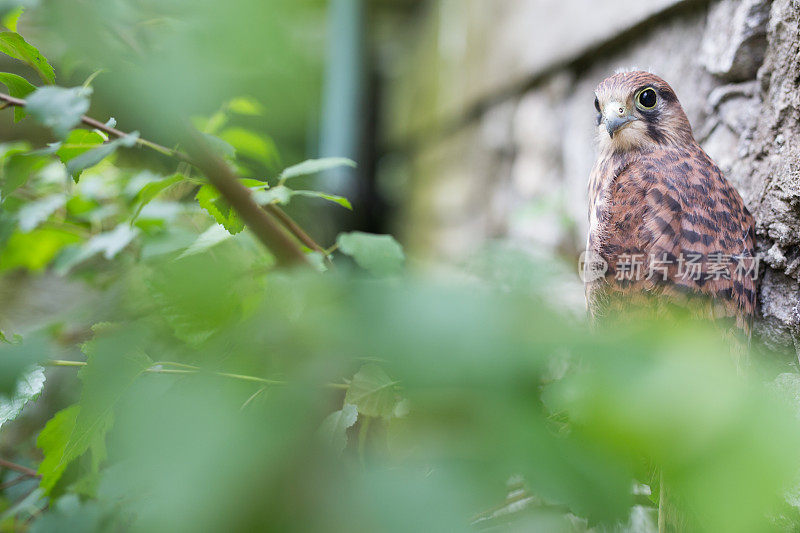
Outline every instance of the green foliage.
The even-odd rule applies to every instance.
[[[55,257],[65,246],[79,242],[80,238],[71,232],[53,228],[42,228],[29,232],[14,232],[6,243],[3,253],[0,257],[0,270],[9,270],[19,268],[24,268],[34,271],[41,270],[48,266]]]
[[[235,211],[213,186],[209,185],[203,185],[197,192],[196,199],[200,206],[204,209],[220,224],[231,234],[236,234],[240,232],[244,229],[244,225],[238,215]]]
[[[369,364],[362,367],[355,375],[349,385],[345,398],[346,404],[354,405],[360,414],[367,416],[388,418],[392,416],[396,404],[398,400],[394,389],[397,383],[390,378],[379,365]]]
[[[349,159],[345,158],[325,158],[323,159],[309,160],[285,169],[280,176],[281,183],[289,179],[316,174],[322,172],[343,166],[350,167],[355,167],[356,163]]]
[[[38,89],[28,97],[26,109],[29,114],[44,125],[51,128],[58,137],[65,138],[69,135],[71,129],[80,123],[82,115],[89,109],[89,102],[88,97],[91,93],[91,88],[78,87],[74,88],[48,87],[43,87]]]
[[[0,185],[0,193],[2,202],[18,188],[25,184],[31,176],[46,165],[49,161],[49,157],[45,154],[23,150],[14,150],[5,154],[2,165],[2,185]]]
[[[125,136],[89,149],[78,154],[65,161],[67,167],[67,171],[73,178],[77,182],[81,172],[87,168],[94,166],[113,153],[120,147],[124,147],[129,148],[135,145],[139,137],[138,132],[134,132]]]
[[[353,258],[359,266],[377,275],[388,275],[399,274],[402,270],[405,258],[402,248],[390,235],[374,235],[361,232],[353,232],[340,235],[337,241],[338,248],[343,253]]]
[[[30,371],[37,364],[46,359],[49,353],[49,346],[45,338],[40,334],[29,335],[26,339],[11,343],[7,342],[0,342],[0,396],[10,397],[16,390],[17,383],[25,372]]]
[[[0,332],[0,396],[13,396],[35,365],[79,367],[79,390],[53,395],[57,410],[45,424],[35,415],[20,421],[36,427],[42,459],[26,495],[0,479],[0,529],[103,531],[459,531],[479,528],[542,531],[624,531],[635,504],[634,485],[657,497],[656,467],[672,495],[684,503],[694,530],[737,532],[769,531],[778,523],[797,529],[798,514],[782,498],[796,481],[800,435],[795,415],[799,378],[787,379],[789,401],[754,372],[748,381],[739,376],[719,335],[691,324],[639,324],[599,333],[552,304],[554,266],[495,248],[456,283],[407,275],[404,249],[392,237],[356,232],[341,234],[333,247],[308,254],[317,269],[280,270],[224,198],[185,162],[119,164],[113,150],[138,142],[135,134],[110,142],[99,132],[74,129],[89,106],[85,90],[46,87],[29,94],[29,112],[64,141],[35,151],[26,142],[1,147],[0,268],[8,285],[44,279],[81,288],[86,294],[46,320],[44,332],[10,340]],[[190,37],[168,17],[151,17],[131,35],[148,34],[162,55],[154,57],[145,38],[129,60],[149,76],[118,85],[131,100],[162,99],[180,109],[179,99],[196,100],[228,84],[242,95],[240,75],[253,60],[228,42],[226,28],[271,37],[286,26],[272,12],[291,13],[301,4],[293,0],[265,9],[260,1],[236,1],[222,11],[205,0],[193,7]],[[321,198],[352,209],[347,199],[322,192],[289,188],[291,180],[355,163],[341,158],[307,161],[277,173],[280,159],[270,136],[256,133],[246,119],[266,120],[282,102],[227,96],[204,108],[219,110],[195,121],[233,168],[264,179],[241,179],[257,203],[290,205],[297,196]],[[54,13],[104,27],[117,2],[89,2],[47,5]],[[118,57],[118,48],[73,45],[81,58]],[[162,101],[153,126],[157,135],[172,132]],[[50,360],[53,341],[72,361]],[[187,59],[199,57],[212,63],[207,71]],[[16,314],[12,297],[0,320]],[[0,423],[19,415],[16,405],[7,417],[0,408]],[[29,88],[14,78],[1,78],[23,91]],[[232,64],[220,76],[219,56]],[[60,305],[54,296],[43,307]]]
[[[138,193],[136,197],[136,202],[137,208],[132,218],[138,217],[144,207],[152,201],[160,194],[171,187],[181,182],[186,178],[181,174],[174,174],[172,176],[149,183],[142,188]]]
[[[20,76],[10,73],[0,72],[0,82],[7,87],[9,95],[13,97],[23,99],[36,90],[36,87]],[[14,121],[18,122],[26,116],[25,109],[22,107],[15,107],[14,112]]]
[[[347,446],[347,430],[356,423],[358,416],[358,411],[356,406],[345,403],[342,409],[333,413],[323,420],[320,426],[319,433],[320,437],[330,444],[337,454],[341,454]]]
[[[0,52],[19,60],[27,64],[35,70],[44,83],[55,84],[55,71],[45,57],[40,54],[39,50],[24,40],[22,36],[12,30],[8,32],[0,32]]]

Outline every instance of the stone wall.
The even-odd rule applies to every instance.
[[[760,290],[759,334],[771,345],[800,347],[800,59],[798,55],[800,0],[651,0],[430,0],[393,33],[383,65],[388,96],[383,114],[388,150],[382,170],[384,182],[405,176],[402,220],[405,242],[419,255],[450,261],[463,259],[491,238],[509,239],[522,246],[574,261],[586,237],[586,182],[595,156],[593,90],[597,83],[619,68],[639,67],[659,74],[674,87],[701,143],[739,190],[757,219],[758,247],[768,267]]]

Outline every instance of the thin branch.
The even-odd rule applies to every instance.
[[[325,253],[324,251],[301,227],[278,206],[269,205],[264,208],[273,216],[299,241],[312,250]],[[147,147],[164,155],[172,157],[180,161],[194,166],[203,171],[199,164],[187,154],[178,150],[169,148],[140,137],[136,141],[139,145]],[[128,133],[121,131],[87,115],[82,115],[81,122],[85,125],[103,132],[117,138],[127,137]],[[0,92],[0,100],[6,103],[2,106],[26,107],[26,101]]]
[[[243,381],[259,383],[269,386],[283,386],[288,384],[288,382],[279,380],[273,380],[254,376],[224,372],[211,371],[207,371],[197,366],[174,362],[164,361],[166,362],[157,362],[145,370],[146,373],[157,374],[197,374],[206,373],[220,377]],[[88,363],[84,361],[56,360],[50,360],[45,363],[46,366],[57,367],[84,367]],[[333,389],[344,390],[349,389],[349,385],[341,383],[326,383],[324,387]],[[175,368],[162,368],[165,366],[177,367]]]
[[[274,217],[269,214],[253,200],[250,190],[241,184],[226,162],[213,151],[201,134],[189,126],[182,141],[196,167],[205,174],[209,181],[238,213],[246,224],[256,236],[275,256],[279,264],[284,266],[309,265],[301,248],[295,244],[281,228]]]
[[[1,467],[16,471],[27,476],[37,478],[41,477],[36,471],[27,467],[8,461],[4,459],[0,458],[0,467]]]
[[[314,241],[301,227],[278,206],[273,204],[268,204],[265,208],[268,212],[280,221],[299,241],[312,250],[325,254],[325,250]]]
[[[25,474],[23,474],[7,482],[0,484],[0,491],[3,491],[18,484],[26,481],[32,479],[32,476]]]

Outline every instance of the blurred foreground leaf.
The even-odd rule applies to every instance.
[[[388,418],[392,415],[397,400],[394,388],[396,382],[392,380],[380,366],[373,364],[369,364],[362,367],[352,380],[346,394],[345,402],[356,406],[359,413],[367,416]]]
[[[340,454],[343,452],[347,444],[347,438],[346,431],[356,423],[358,415],[357,407],[346,402],[342,409],[331,414],[322,423],[319,430],[320,436],[333,447],[336,452]]]
[[[353,258],[358,265],[376,275],[392,275],[401,273],[404,264],[405,258],[402,248],[390,235],[376,235],[359,232],[353,232],[340,235],[337,240],[338,247],[341,252]]]
[[[51,87],[40,87],[28,97],[26,111],[39,122],[46,126],[51,128],[58,137],[63,138],[67,137],[71,129],[80,123],[82,115],[89,110],[89,102],[88,98],[92,92],[91,88],[77,87],[73,88]]]
[[[280,175],[281,182],[292,178],[311,175],[344,166],[356,168],[356,163],[350,159],[344,158],[325,158],[323,159],[316,159],[308,160],[293,166],[286,168]]]

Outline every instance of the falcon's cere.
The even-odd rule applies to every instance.
[[[590,228],[587,247],[588,265],[600,263],[603,269],[586,282],[587,302],[590,314],[595,321],[647,303],[647,308],[661,314],[677,306],[748,337],[755,307],[757,263],[754,256],[754,221],[738,193],[694,139],[691,127],[674,91],[667,82],[647,71],[620,72],[601,82],[595,93],[599,155],[590,176],[589,187]]]

